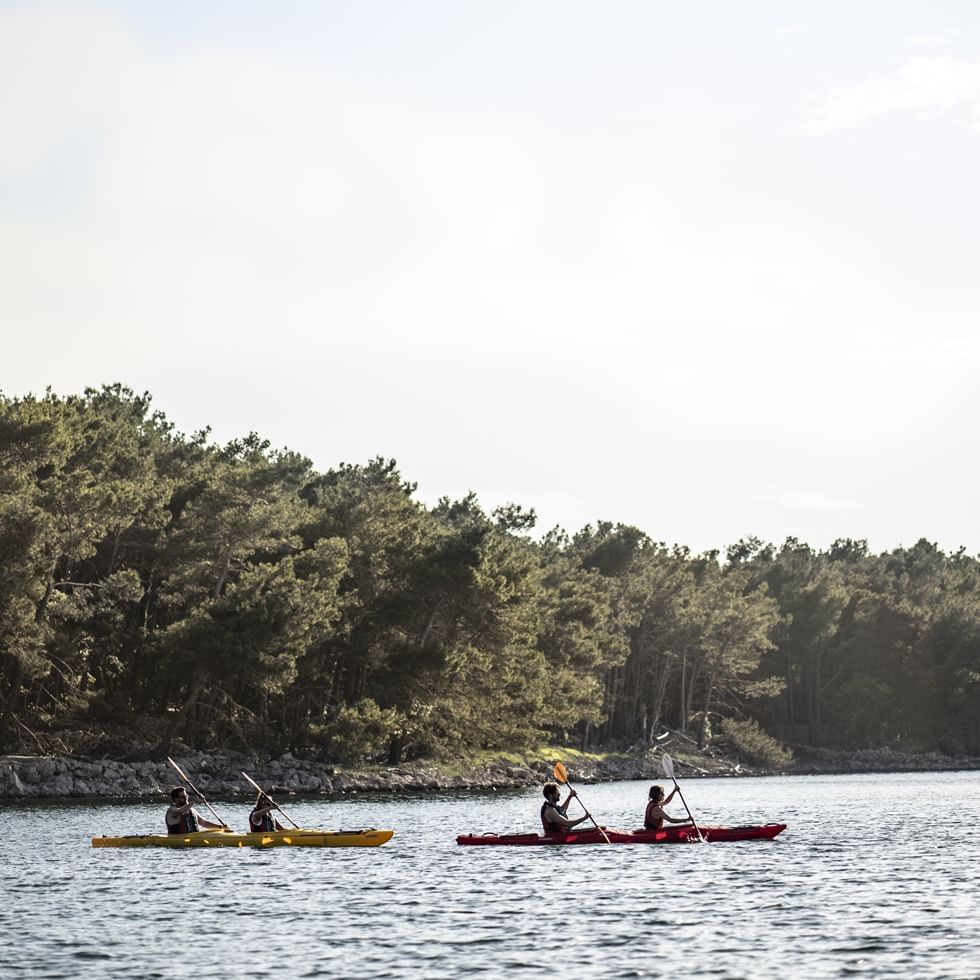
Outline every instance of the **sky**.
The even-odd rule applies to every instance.
[[[0,391],[8,397],[121,382],[143,393],[184,433],[210,427],[217,443],[253,432],[309,457],[317,469],[392,457],[426,503],[475,491],[486,510],[511,501],[537,511],[540,531],[606,521],[636,525],[656,540],[709,551],[751,535],[779,544],[789,535],[822,549],[841,536],[866,540],[875,552],[926,540],[979,554],[977,421],[980,407],[980,6],[970,2],[542,2],[141,2],[0,2]]]

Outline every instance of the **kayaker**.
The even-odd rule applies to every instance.
[[[275,831],[282,831],[286,829],[272,816],[272,811],[280,808],[266,796],[260,793],[254,807],[249,816],[249,828],[251,832],[256,833]]]
[[[167,809],[165,818],[168,834],[181,834],[197,832],[201,829],[222,829],[222,825],[210,822],[199,815],[187,798],[186,789],[182,786],[176,786],[170,792],[171,804]]]
[[[667,805],[677,792],[676,786],[665,799],[663,786],[657,785],[652,785],[649,791],[649,801],[646,808],[644,826],[646,830],[662,830],[665,821],[676,824],[690,824],[691,820],[683,818],[673,818],[662,808]]]
[[[564,803],[559,804],[560,792],[556,783],[546,783],[543,788],[543,793],[545,800],[541,808],[541,820],[545,834],[564,832],[576,826],[589,818],[585,815],[577,819],[570,819],[567,815],[567,808],[570,801],[578,795],[571,787]]]

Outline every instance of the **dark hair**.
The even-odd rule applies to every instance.
[[[182,786],[175,786],[170,792],[170,797],[172,801],[175,801],[178,794],[182,793],[186,794],[186,789]]]
[[[552,782],[544,784],[543,790],[543,794],[546,798],[552,795],[559,795],[559,790],[557,785]]]
[[[663,800],[665,795],[663,787],[659,785],[654,785],[650,787],[649,794],[649,798],[655,802],[659,803]]]

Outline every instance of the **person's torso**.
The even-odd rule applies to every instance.
[[[560,824],[549,821],[547,816],[550,810],[563,817],[567,816],[565,810],[562,806],[546,800],[542,805],[540,813],[542,825],[545,833],[562,832],[565,828]]]
[[[168,834],[196,833],[199,829],[194,811],[190,810],[179,816],[176,823],[172,823],[170,819],[170,811],[168,810],[166,819],[166,823]]]
[[[650,803],[647,808],[644,825],[646,830],[661,830],[664,825],[663,811],[660,806]]]
[[[275,830],[275,822],[271,813],[267,813],[261,816],[256,816],[253,812],[249,818],[250,829],[255,832],[267,832]]]

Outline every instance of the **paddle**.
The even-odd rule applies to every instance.
[[[252,787],[256,789],[259,794],[269,800],[290,823],[297,829],[301,829],[299,825],[287,814],[275,802],[256,782],[243,771],[240,773],[244,778]]]
[[[672,780],[685,808],[688,816],[698,835],[699,841],[703,843],[706,841],[700,830],[689,809],[674,775],[674,771],[673,762],[669,754],[664,753],[662,759],[662,765],[663,771],[666,777]]]
[[[566,785],[570,790],[571,788],[566,768],[560,761],[556,761],[553,770],[554,777],[558,783]],[[589,811],[585,806],[580,797],[576,796],[586,815],[602,836],[606,843],[611,843],[606,833],[596,822]]]
[[[220,817],[212,806],[184,772],[171,757],[167,757],[167,761],[171,764],[181,778],[208,808],[219,824],[225,829],[229,829],[228,825]]]

